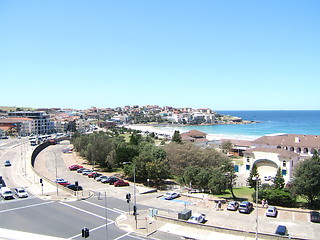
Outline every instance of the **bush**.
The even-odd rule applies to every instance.
[[[287,189],[263,189],[259,190],[259,200],[266,199],[270,205],[283,206],[287,207],[290,206],[294,205],[295,201],[296,203],[296,199],[295,197],[291,195],[290,191]],[[254,194],[253,192],[252,197],[254,200],[255,202],[255,192]]]

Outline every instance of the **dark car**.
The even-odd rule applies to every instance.
[[[74,191],[79,191],[83,190],[82,186],[78,186],[74,184],[69,184],[71,185],[67,185],[66,187]]]
[[[4,166],[7,166],[5,167],[10,166],[11,166],[11,164],[10,160],[6,160],[4,164]]]
[[[79,173],[82,173],[84,169],[85,170],[87,169],[85,168],[81,168],[77,169],[78,174]]]
[[[253,209],[253,205],[252,203],[247,201],[242,201],[244,202],[241,202],[238,208],[238,211],[241,213],[245,213],[249,214],[252,210]]]
[[[288,231],[286,226],[282,225],[278,225],[277,230],[276,228],[275,234],[281,235],[282,236],[286,236],[288,235]]]
[[[315,211],[311,211],[313,212],[310,212],[310,221],[313,222],[320,223],[320,213]]]
[[[112,176],[110,177],[109,177],[106,179],[101,179],[101,182],[104,183],[109,183],[110,185],[115,184],[113,183],[119,180],[119,178]]]

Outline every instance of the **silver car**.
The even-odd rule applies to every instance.
[[[266,215],[268,217],[276,217],[278,212],[277,208],[272,206],[270,206],[267,208]]]
[[[165,199],[167,200],[171,200],[175,198],[180,197],[180,194],[176,192],[168,192],[167,194],[166,192]]]

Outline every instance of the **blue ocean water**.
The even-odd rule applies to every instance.
[[[244,120],[258,121],[258,123],[234,125],[221,125],[199,126],[188,126],[176,128],[183,132],[194,129],[210,134],[236,135],[257,137],[269,134],[284,133],[314,135],[320,135],[320,110],[306,110],[302,111],[294,110],[273,111],[269,110],[270,111],[217,111],[217,113],[240,117]]]

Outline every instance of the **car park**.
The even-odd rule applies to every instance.
[[[276,207],[270,206],[269,206],[266,211],[266,216],[269,217],[277,217],[277,215],[278,211]]]
[[[10,199],[14,199],[14,197],[13,193],[10,188],[6,187],[2,187],[0,191],[0,193],[1,197],[5,199],[5,200]]]
[[[316,211],[312,211],[311,213],[310,211],[310,221],[313,222],[320,223],[320,213]]]
[[[123,180],[119,180],[115,182],[114,183],[115,188],[116,187],[125,186],[129,186],[129,182],[127,182]]]
[[[196,215],[192,215],[188,221],[188,222],[195,223],[205,223],[206,221],[205,217],[207,216],[204,214],[194,214]]]
[[[22,198],[26,198],[28,197],[28,193],[27,192],[24,188],[20,187],[16,188],[14,190],[17,197]]]
[[[76,164],[69,166],[69,170],[72,171],[79,170],[77,169],[83,168],[83,166]]]
[[[166,201],[167,200],[171,200],[174,199],[181,196],[180,195],[180,194],[176,192],[167,192],[165,196]]]
[[[241,213],[245,213],[249,214],[252,210],[253,209],[253,205],[252,203],[247,201],[244,201],[240,203],[239,206],[238,211]]]
[[[73,184],[69,184],[71,185],[67,185],[66,187],[74,191],[79,191],[83,190],[82,186],[80,186]]]
[[[275,234],[283,236],[287,236],[288,235],[288,231],[286,226],[282,225],[278,225],[276,230],[275,233]]]
[[[4,163],[4,166],[8,167],[6,166],[11,166],[11,164],[10,160],[6,160]]]
[[[238,210],[239,204],[237,201],[233,201],[229,202],[227,206],[227,210],[235,211]]]

